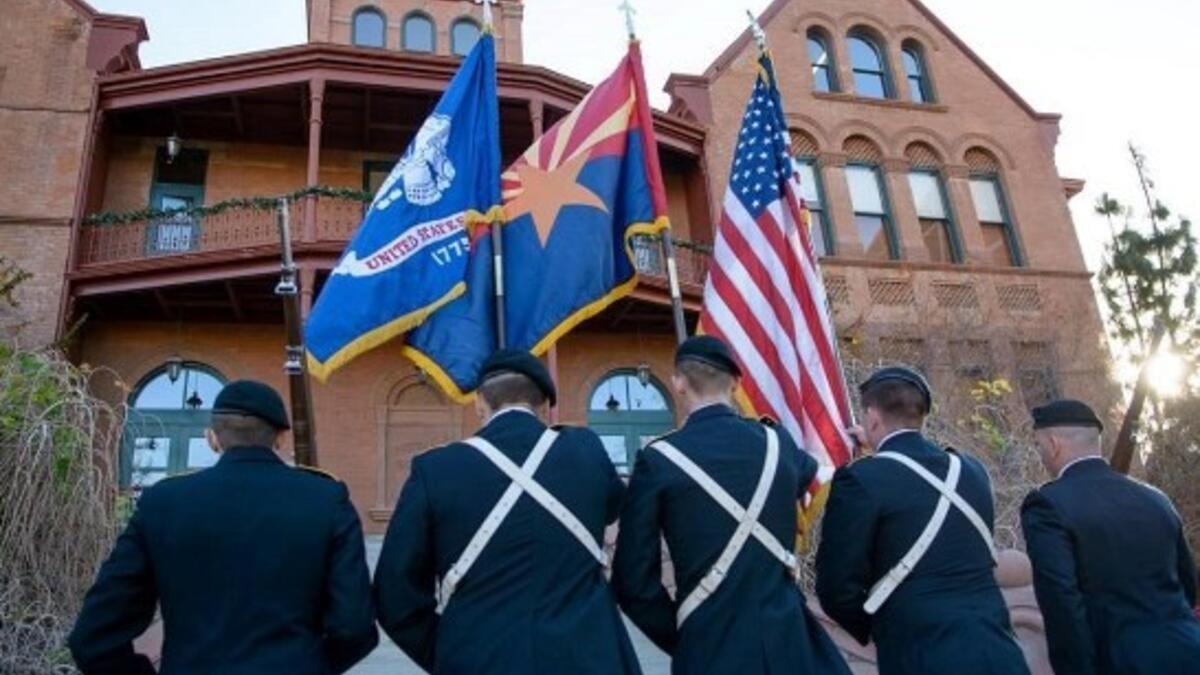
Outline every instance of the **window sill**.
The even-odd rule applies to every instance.
[[[886,108],[941,113],[948,112],[948,106],[938,103],[917,103],[895,99],[879,99],[859,96],[854,94],[841,92],[832,93],[824,92],[813,92],[813,96],[820,100],[836,101],[857,104],[863,104]]]

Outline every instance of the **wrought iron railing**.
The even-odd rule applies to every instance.
[[[705,283],[711,257],[711,246],[674,238],[674,250],[680,283],[686,286],[702,287]],[[651,235],[638,235],[632,239],[635,266],[640,274],[650,277],[666,279],[666,266],[660,237]]]
[[[80,230],[79,265],[84,269],[116,263],[168,259],[204,253],[233,253],[256,249],[271,250],[279,245],[274,211],[276,198],[255,198],[233,200],[202,208],[169,212],[145,210],[135,212],[97,214],[87,219]],[[352,191],[318,189],[293,193],[290,203],[293,240],[297,243],[344,243],[352,236],[362,220],[366,196]],[[677,239],[675,249],[681,284],[688,286],[702,286],[707,273],[711,247]],[[666,273],[660,237],[640,235],[633,239],[636,268],[643,276],[665,280]],[[307,220],[308,208],[316,211],[312,220]]]

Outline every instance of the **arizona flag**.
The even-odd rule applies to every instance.
[[[504,266],[506,346],[540,355],[569,330],[630,292],[637,283],[631,240],[637,234],[656,234],[668,226],[666,201],[638,44],[634,42],[614,73],[590,92],[574,111],[543,135],[503,175],[503,196],[507,222],[501,226]],[[473,247],[468,294],[435,314],[410,336],[406,352],[456,400],[463,401],[475,387],[482,362],[496,345],[490,238],[479,236]]]
[[[322,381],[346,362],[414,327],[439,308],[465,292],[470,247],[469,226],[488,220],[500,202],[500,147],[494,40],[490,32],[484,33],[449,85],[441,99],[381,187],[363,221],[325,285],[307,323],[305,338],[310,372]]]

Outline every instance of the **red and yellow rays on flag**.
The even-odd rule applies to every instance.
[[[630,81],[613,86],[608,82],[593,90],[573,111],[533,144],[502,176],[502,192],[508,222],[530,213],[542,245],[546,245],[559,211],[566,205],[581,204],[607,210],[604,200],[576,181],[589,159],[607,155],[619,155],[625,152],[629,130],[639,128],[636,112],[637,92],[634,82]]]

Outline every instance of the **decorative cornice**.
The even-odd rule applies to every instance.
[[[457,57],[398,52],[324,43],[308,44],[105,76],[99,79],[99,105],[106,111],[174,103],[185,99],[228,94],[291,84],[304,84],[316,77],[332,82],[425,89],[432,92],[441,92],[462,63]],[[511,98],[539,98],[557,107],[569,109],[578,104],[591,89],[591,85],[539,66],[502,62],[497,65],[500,96]],[[661,142],[683,151],[702,154],[706,128],[684,118],[659,111],[653,111]]]
[[[916,103],[898,99],[881,99],[859,96],[853,93],[839,92],[812,92],[813,96],[819,100],[834,101],[856,104],[870,105],[878,107],[936,113],[945,113],[949,110],[948,106],[941,104]]]

